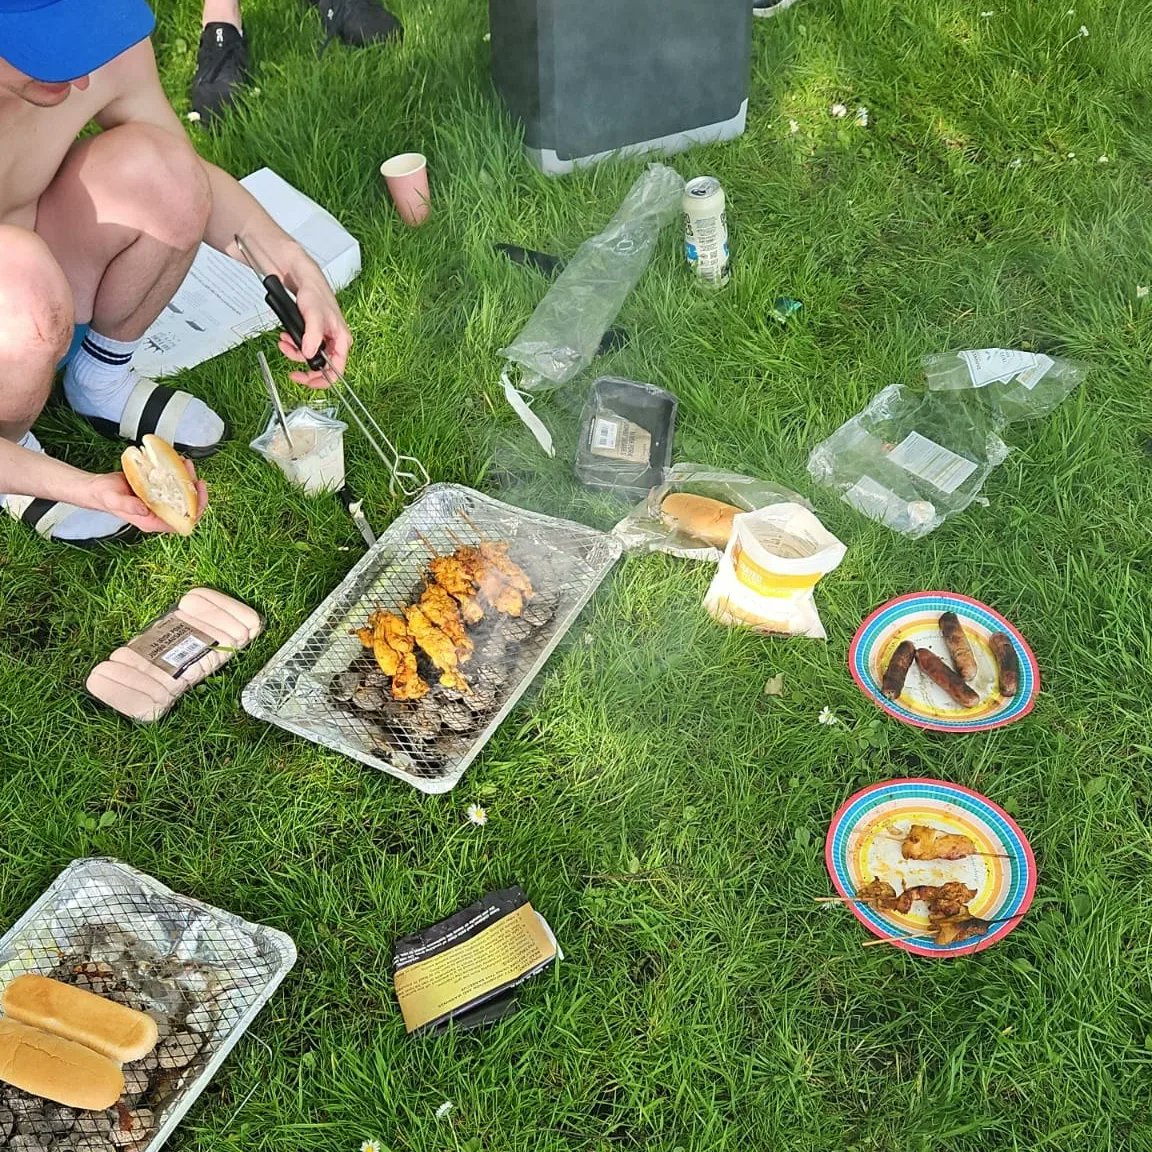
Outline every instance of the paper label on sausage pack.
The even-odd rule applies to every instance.
[[[595,417],[592,425],[589,448],[590,453],[597,456],[638,463],[648,463],[651,451],[651,435],[644,428],[618,417]]]
[[[978,468],[977,464],[924,436],[913,431],[889,453],[888,459],[903,470],[922,479],[946,494],[954,493]]]
[[[1006,383],[1016,378],[1021,385],[1031,390],[1053,366],[1053,360],[1045,355],[1005,349],[986,349],[961,351],[960,355],[967,367],[973,386],[979,388],[994,383]]]
[[[158,620],[138,636],[128,643],[127,647],[141,655],[167,675],[176,678],[218,644],[214,638],[191,625],[173,612]]]

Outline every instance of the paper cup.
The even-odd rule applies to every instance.
[[[430,212],[430,199],[426,157],[418,153],[406,153],[392,157],[381,165],[380,172],[398,212],[405,223],[412,227],[417,227],[425,221]]]

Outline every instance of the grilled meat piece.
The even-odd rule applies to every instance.
[[[447,634],[436,626],[419,606],[410,606],[404,611],[412,637],[419,646],[427,655],[437,669],[454,681],[459,663],[455,644]],[[450,687],[456,685],[447,681],[441,681]]]
[[[968,836],[945,833],[928,826],[913,824],[901,845],[902,858],[914,860],[957,860],[976,854],[975,844]]]
[[[404,654],[397,672],[392,681],[392,694],[396,700],[417,701],[428,695],[430,687],[419,675],[415,653],[410,652]]]
[[[460,607],[448,592],[440,584],[432,583],[427,586],[420,599],[418,606],[425,616],[447,636],[456,647],[457,658],[462,662],[468,661],[474,650],[474,644],[467,634]]]
[[[459,604],[462,617],[468,624],[474,624],[483,618],[484,612],[479,602],[475,599],[476,583],[466,568],[455,555],[435,558],[430,563],[429,568],[436,582],[450,594]]]

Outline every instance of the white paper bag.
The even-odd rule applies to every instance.
[[[826,635],[815,605],[814,588],[821,577],[839,566],[847,550],[844,544],[826,530],[814,514],[796,503],[783,503],[735,516],[731,537],[704,602],[705,609],[721,624],[751,628],[761,632],[823,639]]]

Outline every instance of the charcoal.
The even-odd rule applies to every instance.
[[[118,1146],[135,1145],[145,1140],[155,1128],[154,1112],[147,1108],[139,1108],[125,1112],[111,1131],[111,1142]]]
[[[339,675],[333,683],[332,692],[332,698],[339,702],[346,702],[351,701],[356,690],[360,685],[361,679],[359,673],[351,670]]]
[[[106,1147],[112,1125],[112,1121],[107,1113],[86,1111],[79,1114],[74,1129],[75,1134],[79,1140],[91,1137],[99,1140],[102,1146]],[[128,1074],[127,1069],[125,1075],[127,1080]]]
[[[383,691],[379,688],[360,685],[354,692],[351,701],[354,706],[364,711],[379,711],[383,709],[387,700]]]
[[[467,736],[445,734],[438,738],[432,746],[432,751],[443,761],[456,761],[468,754],[472,747],[473,740]]]
[[[440,731],[442,722],[441,710],[444,705],[431,694],[426,697],[404,718],[403,729],[415,739],[425,741],[434,739]]]
[[[147,1091],[150,1078],[147,1072],[136,1064],[127,1066],[123,1069],[125,1084],[124,1098],[130,1102],[134,1102]]]
[[[11,1133],[15,1124],[15,1117],[13,1113],[9,1108],[0,1106],[0,1146],[2,1146],[4,1141]]]
[[[46,1136],[42,1138],[40,1136],[29,1133],[21,1133],[11,1137],[4,1147],[14,1152],[39,1152],[52,1147],[51,1138]]]
[[[190,1032],[178,1031],[160,1043],[156,1050],[156,1055],[159,1066],[164,1069],[182,1069],[192,1062],[199,1053],[203,1042],[203,1038]]]
[[[534,626],[522,617],[508,617],[504,625],[503,634],[508,642],[514,644],[521,643],[533,634]]]
[[[445,702],[441,708],[440,714],[443,725],[452,731],[459,733],[468,732],[475,728],[477,721],[474,712],[465,704],[461,702]]]
[[[541,593],[526,604],[521,619],[535,630],[547,624],[552,618],[558,605],[558,596],[554,593]]]
[[[463,703],[475,714],[479,715],[492,709],[495,704],[497,692],[497,685],[487,680],[476,682],[470,693],[464,697]]]
[[[59,1136],[72,1131],[79,1115],[78,1111],[62,1105],[54,1104],[47,1104],[43,1109],[45,1128],[55,1136]]]

